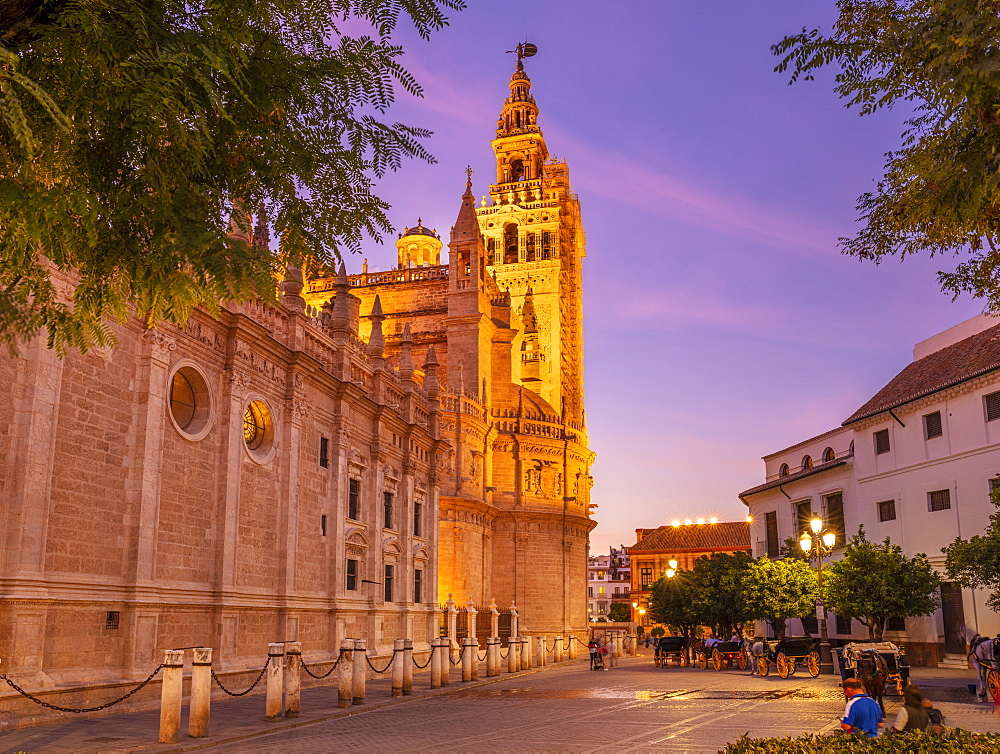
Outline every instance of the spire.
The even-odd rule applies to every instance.
[[[382,327],[382,323],[385,319],[381,305],[380,296],[376,294],[371,311],[370,318],[372,326],[368,344],[368,352],[370,356],[381,358],[384,354],[384,339]]]
[[[424,385],[424,389],[428,397],[436,397],[439,391],[440,387],[439,381],[437,375],[438,362],[435,349],[433,345],[428,348],[423,366],[425,374]]]
[[[511,136],[527,133],[540,133],[537,123],[538,108],[531,93],[531,81],[525,72],[521,55],[519,55],[516,69],[512,76],[509,84],[510,95],[505,102],[498,122],[497,137]]]
[[[255,249],[266,251],[270,249],[270,240],[269,229],[263,215],[258,216],[256,225],[253,231],[252,244]]]
[[[286,267],[285,275],[278,287],[281,292],[281,303],[289,310],[301,313],[305,310],[306,303],[301,294],[304,287],[302,267],[290,265]],[[255,231],[255,247],[257,235]]]
[[[472,192],[472,167],[466,167],[467,181],[465,191],[462,197],[462,203],[454,226],[451,231],[451,242],[473,240],[479,235],[480,231],[476,213],[475,198]]]
[[[333,287],[336,293],[332,300],[331,323],[331,328],[337,330],[350,331],[350,313],[348,303],[350,285],[347,277],[345,264],[342,260]]]
[[[401,379],[406,380],[412,378],[413,372],[413,366],[412,349],[413,341],[409,322],[406,322],[400,339],[399,374]]]

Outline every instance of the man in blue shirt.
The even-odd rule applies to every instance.
[[[850,733],[857,733],[866,735],[873,738],[878,736],[878,729],[883,723],[884,714],[878,703],[864,692],[864,687],[860,680],[851,678],[844,681],[842,685],[847,701],[844,717],[840,719],[842,729]]]

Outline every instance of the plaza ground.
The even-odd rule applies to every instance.
[[[277,722],[263,721],[263,696],[213,700],[211,737],[203,739],[182,738],[178,745],[157,745],[158,710],[72,721],[0,733],[0,751],[173,751],[208,748],[223,751],[287,752],[342,750],[394,751],[546,751],[601,752],[642,750],[716,752],[744,732],[756,737],[832,732],[844,707],[843,696],[834,677],[811,678],[801,673],[787,679],[751,676],[738,670],[656,669],[649,657],[626,658],[608,672],[590,671],[585,660],[464,684],[455,680],[446,689],[430,691],[425,673],[414,674],[414,696],[392,700],[386,679],[369,681],[366,705],[337,710],[335,685],[303,689],[301,717]],[[1000,732],[1000,718],[992,704],[976,703],[964,687],[974,681],[972,672],[914,668],[913,679],[947,715],[949,724],[979,731]],[[890,695],[886,703],[891,717],[900,700]]]

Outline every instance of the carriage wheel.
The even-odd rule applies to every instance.
[[[707,669],[707,659],[702,651],[698,652],[697,664],[700,669]]]
[[[746,670],[748,665],[748,657],[745,653],[741,651],[737,658],[737,663],[740,670]]]
[[[994,702],[1000,705],[1000,671],[994,670],[990,670],[987,676],[986,682],[987,688]]]
[[[820,660],[817,652],[810,652],[805,659],[806,666],[809,673],[812,677],[818,677],[820,670]]]
[[[794,661],[792,661],[782,652],[777,654],[776,663],[779,676],[784,679],[794,672]]]
[[[678,658],[678,665],[681,667],[688,667],[688,659],[687,655],[686,650],[680,654]]]
[[[712,654],[712,666],[715,671],[721,671],[723,664],[721,655],[718,650],[714,650]]]
[[[765,657],[758,657],[757,660],[758,670],[758,674],[763,677],[767,677],[769,674],[769,668],[770,664],[769,660]]]

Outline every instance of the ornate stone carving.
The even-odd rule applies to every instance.
[[[175,338],[167,335],[160,331],[152,329],[146,329],[141,336],[148,354],[154,359],[163,363],[169,363],[170,359],[170,354],[175,351],[177,346]]]
[[[226,371],[226,375],[231,395],[241,398],[249,392],[251,383],[250,376],[234,367]]]

